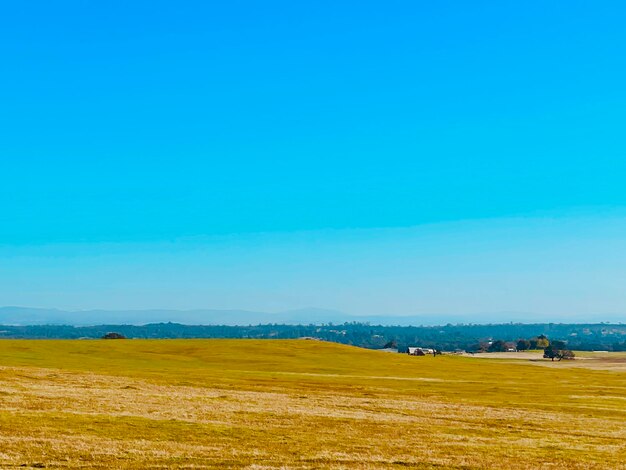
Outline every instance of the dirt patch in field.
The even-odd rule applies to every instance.
[[[525,361],[533,364],[550,367],[561,367],[584,368],[597,370],[622,371],[626,372],[626,356],[624,353],[604,352],[586,352],[578,353],[574,360],[551,361],[553,360],[543,358],[543,352],[505,352],[487,353],[467,354],[468,357],[484,359],[509,359],[515,361]]]
[[[507,359],[530,360],[543,360],[543,352],[503,352],[485,353],[467,354],[467,356],[472,357],[478,358],[497,359]]]
[[[626,358],[622,356],[617,357],[604,356],[596,358],[586,357],[578,358],[581,360],[571,361],[561,361],[561,363],[555,363],[560,366],[564,365],[568,367],[577,367],[598,370],[605,370],[619,372],[626,372]],[[545,364],[551,364],[550,362]]]

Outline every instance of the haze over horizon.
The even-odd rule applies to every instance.
[[[56,325],[86,326],[107,325],[144,325],[162,323],[175,323],[187,325],[226,325],[235,326],[275,324],[288,325],[332,324],[339,325],[346,323],[366,323],[372,325],[397,326],[441,326],[445,325],[530,324],[623,324],[623,315],[598,315],[591,321],[588,316],[571,315],[558,319],[526,312],[514,312],[468,313],[440,315],[435,314],[403,315],[380,314],[376,315],[358,315],[332,310],[308,308],[275,312],[265,312],[246,310],[229,310],[207,309],[179,310],[150,309],[142,310],[105,310],[101,309],[72,311],[56,309],[5,306],[0,308],[0,325],[15,326]]]
[[[373,229],[255,234],[190,238],[164,242],[140,243],[76,243],[0,248],[0,255],[11,260],[14,266],[8,277],[6,263],[1,269],[0,290],[4,304],[72,310],[164,310],[227,309],[269,312],[314,308],[336,310],[352,316],[409,316],[441,319],[440,323],[494,321],[619,321],[622,316],[624,268],[626,264],[626,220],[620,216],[600,219],[586,216],[577,218],[523,218],[437,224],[411,228]]]
[[[366,2],[306,5],[289,2],[209,4],[205,2],[62,2],[7,5],[0,20],[0,45],[2,53],[0,136],[0,304],[67,310],[242,310],[280,312],[308,308],[335,310],[353,316],[432,316],[476,322],[480,314],[509,322],[513,313],[547,321],[626,321],[626,142],[623,133],[626,111],[625,5],[617,4],[588,5],[566,1],[492,4],[394,2],[394,8]]]

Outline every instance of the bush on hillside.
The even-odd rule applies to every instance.
[[[114,332],[110,332],[101,337],[103,338],[101,339],[125,339],[127,338],[123,335],[119,333]]]

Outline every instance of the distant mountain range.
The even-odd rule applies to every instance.
[[[11,325],[39,325],[46,324],[82,326],[106,324],[118,324],[141,325],[150,323],[171,322],[190,325],[249,325],[275,323],[283,324],[306,323],[318,324],[332,322],[352,321],[352,317],[336,311],[319,309],[307,309],[288,311],[277,313],[258,312],[242,310],[164,310],[159,309],[151,310],[99,310],[69,311],[54,309],[28,308],[22,307],[1,307],[0,312],[0,324]]]
[[[566,323],[605,322],[626,322],[626,315],[573,316],[569,317],[549,318],[545,316],[520,312],[506,312],[486,314],[395,316],[379,315],[372,316],[358,315],[350,315],[339,311],[313,308],[300,309],[274,313],[239,310],[97,310],[72,311],[9,306],[0,308],[0,324],[9,325],[65,325],[84,326],[108,324],[144,325],[149,323],[172,322],[190,325],[246,325],[269,324],[312,324],[356,322],[368,322],[373,325],[396,325],[400,326],[439,325],[451,323],[500,323],[517,322],[521,323],[562,322]]]

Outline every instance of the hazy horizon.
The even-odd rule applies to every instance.
[[[335,310],[351,316],[412,316],[439,317],[444,321],[540,321],[618,321],[624,318],[621,307],[626,301],[621,282],[626,264],[626,220],[618,214],[599,216],[588,216],[517,218],[434,224],[410,228],[315,231],[284,234],[272,233],[211,237],[197,237],[157,243],[79,243],[0,248],[0,255],[22,269],[0,277],[0,304],[73,310],[190,310],[203,309],[278,312],[308,308]]]
[[[66,310],[49,308],[16,306],[0,306],[0,325],[14,326],[57,325],[90,326],[106,324],[113,325],[142,325],[158,323],[178,323],[186,325],[230,325],[235,326],[269,324],[297,325],[318,324],[368,323],[374,325],[423,326],[459,325],[516,324],[623,324],[623,315],[570,316],[559,318],[525,312],[500,312],[460,313],[453,315],[442,315],[430,314],[410,315],[376,314],[366,315],[350,314],[334,310],[311,308],[271,312],[232,309],[224,310],[214,309],[168,310],[159,309],[117,310],[96,309],[84,310]]]

